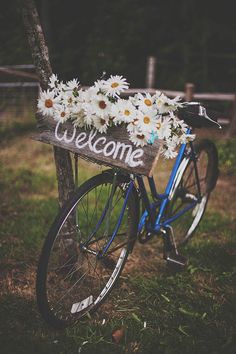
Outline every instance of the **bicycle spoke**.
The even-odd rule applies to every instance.
[[[123,184],[119,184],[119,178],[104,174],[99,177],[92,178],[96,183],[88,183],[86,188],[82,188],[77,200],[68,208],[68,212],[63,214],[63,220],[58,219],[62,226],[58,226],[58,233],[52,243],[47,269],[46,292],[42,293],[50,305],[49,311],[57,321],[73,322],[77,318],[82,317],[86,310],[90,311],[91,307],[97,306],[110,291],[118,276],[127,257],[131,234],[131,224],[132,220],[129,216],[130,210],[136,206],[128,201],[127,208],[123,208],[125,193]],[[74,303],[85,307],[72,314],[71,310]],[[112,242],[109,249],[104,256],[100,256],[112,237]],[[114,230],[117,230],[114,239]]]

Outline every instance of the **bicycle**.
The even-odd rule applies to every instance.
[[[211,141],[205,139],[195,143],[190,142],[181,146],[164,193],[159,194],[153,177],[147,177],[150,193],[148,193],[142,176],[129,174],[120,169],[109,169],[89,179],[78,188],[72,197],[61,209],[50,229],[44,244],[38,266],[36,286],[37,299],[39,310],[45,320],[51,325],[57,328],[63,328],[76,322],[87,314],[95,311],[105,300],[117,281],[137,239],[142,243],[149,241],[153,236],[162,236],[164,244],[164,258],[168,263],[181,267],[185,266],[186,260],[178,252],[179,247],[185,244],[192,237],[204,214],[210,195],[216,184],[218,176],[218,157],[216,147]],[[195,127],[215,126],[216,122],[208,117],[205,108],[198,103],[186,103],[179,112],[180,118],[185,120],[189,126],[188,133]],[[140,204],[143,204],[140,218]]]

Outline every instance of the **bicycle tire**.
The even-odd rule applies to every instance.
[[[79,226],[74,224],[75,210],[78,210],[86,196],[87,200],[94,195],[96,190],[100,187],[100,194],[97,200],[104,198],[104,192],[110,187],[114,180],[113,174],[108,172],[93,177],[80,186],[73,197],[64,205],[53,223],[45,240],[40,257],[38,266],[36,284],[36,292],[39,311],[46,322],[55,328],[62,329],[77,322],[81,318],[89,312],[90,313],[98,309],[110,292],[116,283],[127,260],[127,258],[134,245],[137,233],[137,228],[139,215],[137,191],[133,188],[130,194],[127,204],[127,220],[127,229],[124,236],[126,244],[117,249],[113,248],[114,251],[100,260],[95,255],[90,253],[93,246],[94,252],[101,252],[106,238],[102,233],[103,222],[105,223],[105,217],[100,216],[101,223],[96,232],[95,235],[100,231],[102,236],[94,236],[88,243],[86,251],[79,249],[79,245],[84,238],[85,232],[85,226],[84,218],[79,219]],[[128,185],[127,176],[118,175],[115,185],[116,191],[122,190],[121,205],[125,196],[124,187]],[[97,209],[96,214],[100,211],[98,203],[90,199],[90,203],[94,208],[91,221],[96,219],[95,208]],[[114,212],[114,221],[115,219],[116,205],[120,204],[117,198],[113,205],[111,211]],[[121,225],[119,229],[119,238],[117,242],[121,242],[122,236]],[[70,238],[65,238],[65,232],[62,228],[66,229],[67,235],[69,230]],[[67,241],[72,239],[73,251]],[[72,310],[75,305],[80,309],[73,313]],[[111,214],[109,216],[110,223],[113,219]],[[91,295],[94,300],[90,305],[91,299]],[[118,234],[112,244],[113,245],[118,236]],[[65,253],[67,258],[63,259]],[[79,281],[81,283],[78,289]],[[100,288],[96,288],[99,284]],[[84,309],[80,308],[84,305]]]
[[[194,143],[194,149],[197,156],[197,167],[199,175],[202,197],[201,201],[197,204],[195,208],[190,210],[182,215],[172,224],[174,232],[174,236],[177,247],[186,244],[188,240],[192,238],[205,212],[210,195],[216,184],[219,172],[218,167],[218,155],[217,150],[213,142],[207,139],[202,139]],[[171,217],[181,210],[181,208],[188,205],[191,201],[188,196],[189,195],[192,199],[197,196],[197,185],[196,178],[193,167],[193,161],[189,157],[186,165],[183,161],[183,166],[180,165],[179,170],[184,168],[184,171],[176,171],[182,173],[181,178],[174,190],[168,206],[166,216],[167,218]],[[188,188],[186,183],[190,183]]]

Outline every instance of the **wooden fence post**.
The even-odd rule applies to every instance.
[[[146,88],[154,88],[155,86],[156,68],[156,58],[153,56],[149,56],[147,59],[146,76]]]
[[[235,97],[233,105],[233,113],[231,121],[226,135],[228,138],[232,138],[231,137],[236,135],[236,95],[235,93]]]
[[[194,93],[195,85],[192,83],[186,83],[185,86],[185,100],[188,102],[193,101],[194,97]]]

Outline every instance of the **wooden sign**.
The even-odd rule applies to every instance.
[[[58,123],[51,119],[49,121],[41,118],[39,127],[40,133],[33,137],[33,139],[39,141],[54,145],[68,150],[79,155],[81,157],[92,161],[99,164],[103,164],[108,166],[121,168],[131,173],[140,174],[148,176],[152,176],[152,171],[159,157],[161,142],[156,140],[153,145],[147,145],[143,147],[136,147],[130,140],[126,128],[121,126],[109,128],[107,134],[100,134],[96,129],[88,130],[79,128],[75,128],[71,122],[62,123],[58,122]]]

